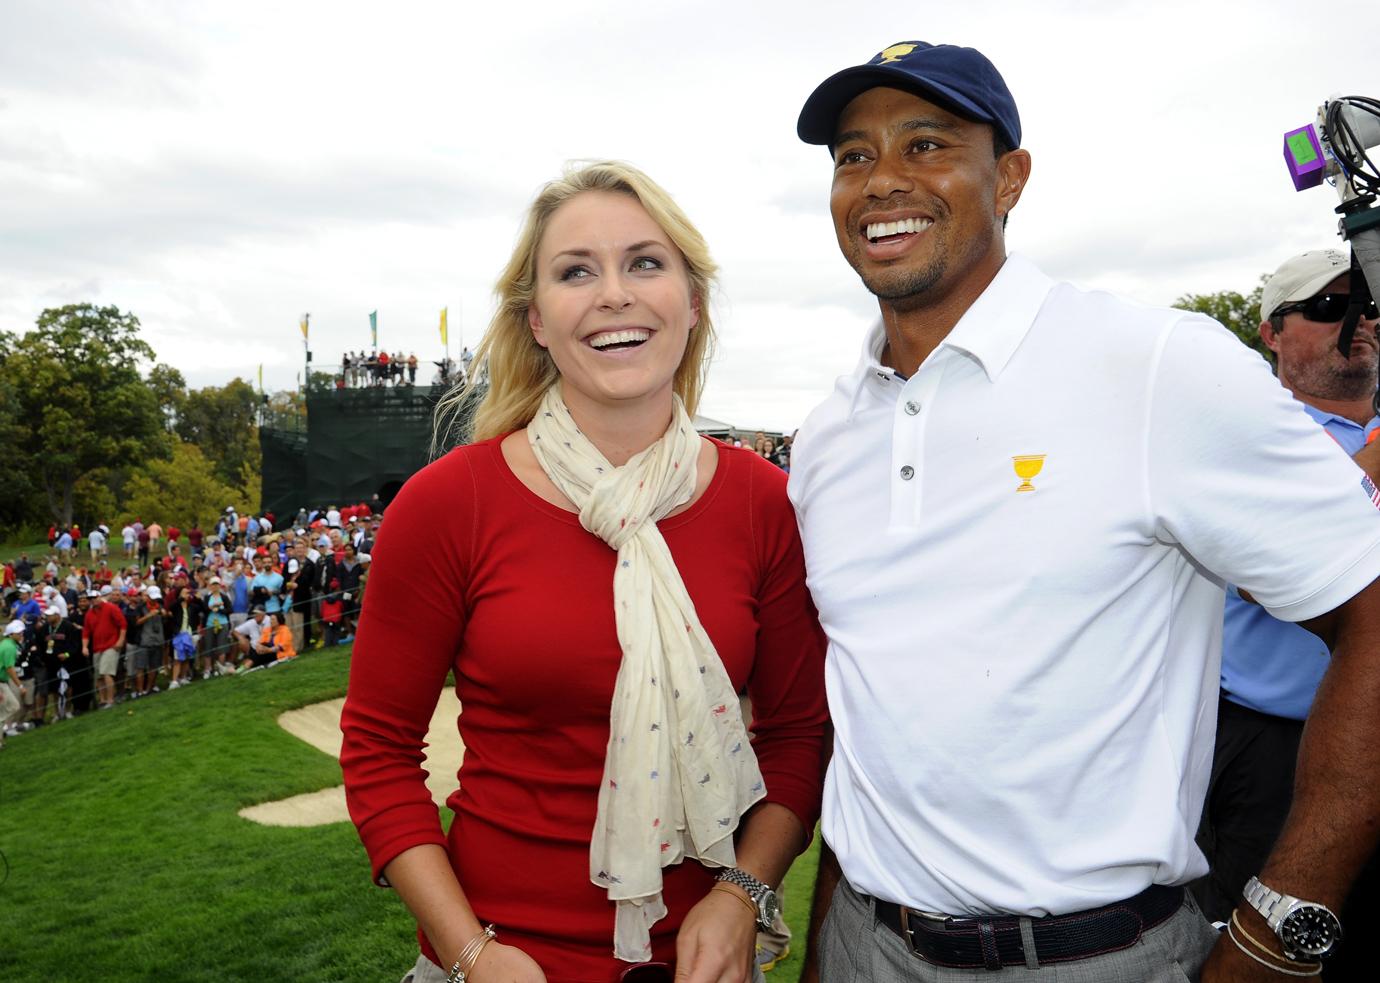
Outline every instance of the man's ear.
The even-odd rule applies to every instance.
[[[1003,154],[997,162],[996,201],[996,212],[999,217],[1005,217],[1014,209],[1030,176],[1032,161],[1028,151],[1018,148]]]
[[[1259,334],[1262,341],[1269,350],[1277,354],[1279,345],[1278,338],[1279,333],[1271,320],[1265,320],[1260,323],[1259,328]]]

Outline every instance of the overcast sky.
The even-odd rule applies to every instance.
[[[1282,162],[1282,133],[1310,121],[1329,94],[1379,95],[1373,0],[1217,2],[854,2],[466,3],[208,3],[0,0],[0,329],[27,331],[42,308],[91,300],[136,313],[154,350],[198,387],[253,376],[262,362],[267,389],[293,387],[304,363],[298,316],[309,310],[317,364],[369,345],[368,312],[378,310],[380,346],[439,359],[438,311],[449,306],[452,350],[479,337],[490,315],[492,281],[508,256],[527,200],[571,158],[615,157],[634,162],[670,190],[705,234],[723,271],[717,311],[722,344],[701,412],[744,427],[791,429],[853,362],[876,306],[838,253],[827,211],[829,155],[795,139],[798,109],[817,82],[895,42],[914,39],[978,46],[998,65],[1018,103],[1034,173],[1008,228],[1008,244],[1060,278],[1165,305],[1183,293],[1250,288],[1291,253],[1336,244],[1333,191],[1294,192]]]

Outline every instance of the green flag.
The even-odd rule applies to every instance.
[[[377,349],[377,311],[375,310],[369,314],[369,318],[371,327],[372,345],[373,349]]]

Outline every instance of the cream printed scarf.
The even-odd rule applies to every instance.
[[[611,729],[590,852],[590,877],[616,904],[614,955],[632,963],[651,959],[650,928],[667,913],[662,898],[662,869],[690,857],[712,867],[735,867],[734,834],[743,812],[765,795],[764,781],[746,734],[733,685],[701,623],[656,522],[692,498],[700,440],[678,396],[671,423],[662,438],[620,467],[612,466],[578,428],[559,394],[559,383],[548,391],[527,431],[531,447],[549,478],[579,510],[580,525],[617,551],[613,588],[616,628],[622,655],[610,712]]]

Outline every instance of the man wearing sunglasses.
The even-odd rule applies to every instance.
[[[1333,418],[1352,424],[1352,428],[1366,428],[1374,416],[1372,402],[1377,380],[1376,302],[1370,300],[1354,333],[1349,353],[1343,354],[1337,348],[1339,331],[1351,300],[1352,287],[1349,260],[1344,252],[1332,249],[1305,253],[1287,260],[1269,280],[1262,294],[1260,335],[1275,357],[1280,381],[1322,424]],[[1329,432],[1339,439],[1339,433],[1329,428]]]
[[[1226,599],[1221,687],[1214,761],[1199,841],[1212,867],[1209,875],[1193,886],[1208,918],[1227,920],[1246,882],[1261,869],[1292,803],[1296,761],[1304,723],[1329,661],[1328,648],[1317,636],[1297,625],[1277,619],[1231,590]],[[1353,290],[1349,259],[1341,250],[1310,251],[1286,260],[1269,280],[1262,293],[1260,335],[1276,361],[1278,378],[1311,417],[1373,476],[1380,442],[1366,443],[1380,425],[1372,403],[1377,385],[1377,311],[1373,299],[1364,310],[1347,354],[1338,351],[1338,336]],[[1354,885],[1347,906],[1339,914],[1345,925],[1364,925],[1380,890],[1374,860]],[[1326,968],[1339,979],[1365,978],[1360,960],[1372,960],[1363,943],[1342,947]]]

